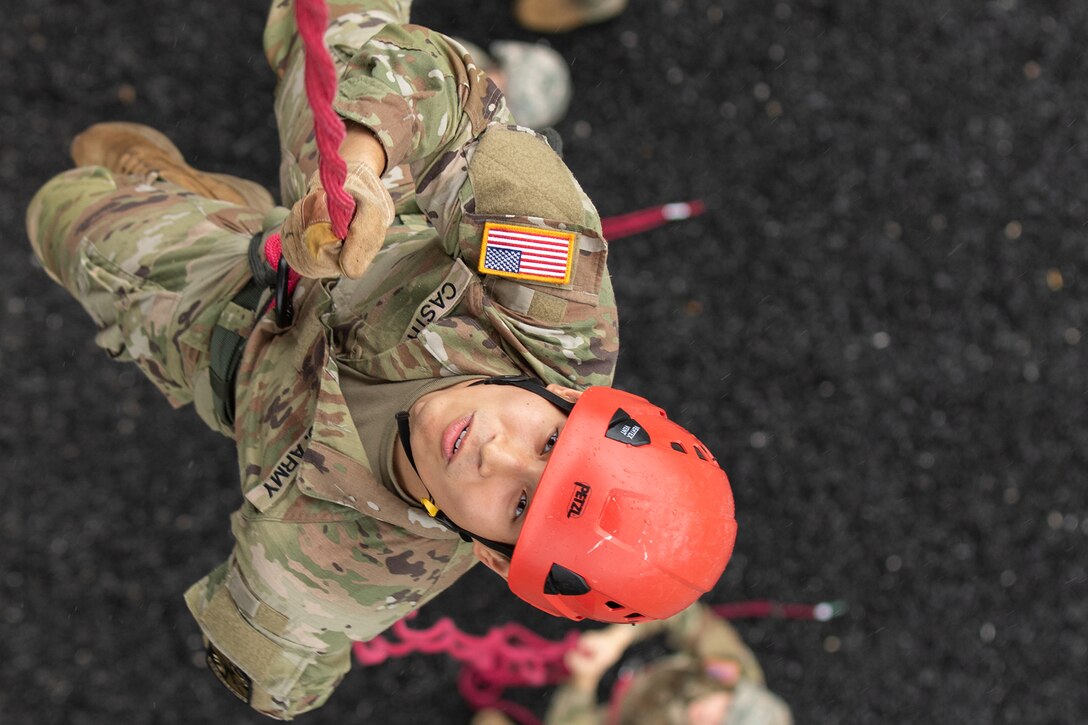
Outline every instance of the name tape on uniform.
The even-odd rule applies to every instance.
[[[312,434],[312,428],[305,432],[285,453],[272,470],[267,478],[258,486],[254,487],[245,493],[245,498],[251,502],[258,510],[264,512],[277,502],[287,490],[287,484],[293,480],[299,467],[302,463],[307,444]]]
[[[417,308],[408,329],[401,339],[415,339],[424,328],[450,313],[468,288],[474,276],[470,269],[458,258],[444,279]]]
[[[487,274],[524,280],[556,284],[566,284],[570,282],[575,245],[576,233],[519,225],[491,222],[487,222],[484,228],[478,271]]]

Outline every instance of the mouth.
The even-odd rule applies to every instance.
[[[461,449],[469,433],[474,414],[470,414],[454,421],[447,427],[442,436],[441,441],[442,451],[448,465]]]

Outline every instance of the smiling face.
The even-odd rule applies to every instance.
[[[527,510],[558,436],[567,420],[566,414],[540,396],[510,385],[475,385],[466,383],[425,394],[409,410],[411,446],[419,476],[413,471],[398,441],[394,458],[396,476],[417,500],[430,495],[436,505],[461,527],[484,538],[507,543],[516,543]],[[573,403],[582,392],[552,384],[548,389]]]

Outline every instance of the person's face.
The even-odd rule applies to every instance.
[[[420,398],[409,410],[411,445],[417,469],[435,504],[461,527],[484,538],[506,543],[516,542],[524,521],[524,515],[532,499],[553,447],[567,420],[566,414],[540,396],[513,386],[465,384],[430,393]],[[581,395],[580,391],[553,385],[548,389],[573,402]]]

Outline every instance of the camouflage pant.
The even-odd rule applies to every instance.
[[[208,343],[211,331],[233,297],[251,277],[246,257],[251,236],[282,218],[282,210],[269,214],[196,195],[157,177],[139,178],[116,175],[101,167],[80,167],[57,175],[36,193],[27,212],[27,231],[34,250],[48,273],[80,302],[98,327],[96,341],[112,358],[135,362],[175,407],[192,402],[201,418],[214,430],[233,435],[216,419],[208,372]],[[276,2],[270,11],[264,39],[267,59],[279,78],[275,106],[282,151],[281,184],[284,205],[292,205],[305,191],[306,181],[317,166],[312,117],[300,79],[301,44],[294,41],[293,3]],[[388,21],[407,21],[411,0],[373,0],[358,2],[328,1],[332,21],[327,38],[338,61],[338,48],[356,47]],[[234,327],[243,328],[248,321],[235,313]]]
[[[192,402],[203,419],[216,430],[222,430],[214,416],[207,366],[209,333],[232,296],[245,285],[251,275],[246,254],[251,235],[261,228],[263,213],[201,197],[158,179],[151,183],[110,173],[101,167],[82,167],[60,174],[45,185],[30,203],[27,225],[32,246],[49,274],[80,302],[98,327],[96,342],[113,358],[135,362],[176,407]]]

